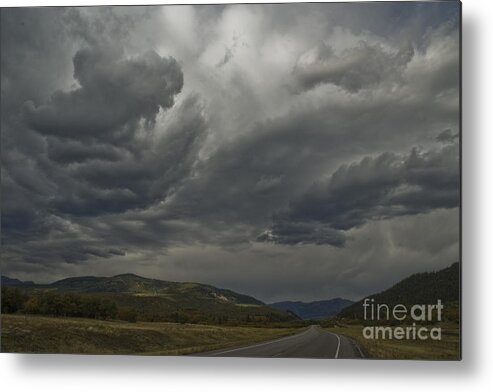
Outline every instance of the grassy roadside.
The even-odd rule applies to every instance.
[[[37,353],[69,353],[92,354],[136,354],[159,355],[180,355],[251,344],[297,333],[301,328],[271,328],[237,327],[151,322],[128,323],[117,321],[108,321],[74,318],[61,318],[26,315],[1,315],[1,352]]]
[[[442,326],[442,340],[438,341],[432,340],[373,340],[365,339],[362,333],[363,329],[363,325],[343,325],[331,327],[326,329],[332,332],[349,337],[356,341],[360,346],[367,357],[381,359],[413,359],[417,360],[421,359],[438,360],[456,360],[460,358],[460,344],[457,325],[446,325]]]

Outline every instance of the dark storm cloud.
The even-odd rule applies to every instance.
[[[147,208],[164,202],[173,195],[175,187],[191,175],[206,127],[201,104],[197,97],[189,97],[176,107],[165,132],[152,143],[141,145],[141,154],[131,154],[127,152],[117,159],[108,159],[113,156],[109,153],[102,159],[93,156],[98,149],[91,150],[92,159],[79,162],[52,161],[50,156],[40,158],[37,176],[46,180],[38,184],[30,176],[27,168],[11,167],[2,178],[2,188],[6,195],[2,204],[3,247],[6,254],[16,255],[28,263],[74,263],[86,261],[93,257],[106,258],[125,255],[128,247],[154,249],[165,247],[186,235],[182,226],[171,227],[164,221],[154,218],[152,211],[146,212]],[[18,172],[27,174],[20,177]]]
[[[437,141],[447,143],[453,143],[459,139],[459,134],[457,133],[454,134],[450,129],[446,129],[437,136],[436,139]]]
[[[103,224],[107,215],[121,213],[130,209],[142,209],[165,200],[176,185],[190,174],[206,128],[199,97],[190,95],[175,106],[174,102],[183,85],[183,73],[176,60],[150,51],[129,56],[122,50],[121,41],[130,24],[107,8],[103,12],[69,9],[37,12],[27,9],[2,13],[2,240],[7,259],[18,257],[30,263],[80,262],[93,257],[103,258],[124,254],[122,241],[100,235],[83,216],[98,217]],[[72,59],[72,72],[77,85],[63,89],[46,82],[43,74],[33,75],[30,85],[24,78],[24,59],[43,51],[44,47],[56,57]],[[49,38],[70,37],[70,33],[82,38],[72,57],[69,48],[55,53]],[[39,62],[38,68],[44,70],[53,59],[37,54],[30,66]],[[168,114],[166,127],[156,126],[156,116],[171,108],[173,112]],[[167,240],[162,229],[160,238],[152,237],[155,244],[163,244]],[[21,27],[32,22],[32,31]],[[36,91],[42,85],[43,95]],[[135,235],[144,244],[142,236]]]
[[[107,212],[121,212],[131,208],[142,208],[158,201],[163,201],[167,195],[178,182],[189,175],[194,163],[206,125],[201,113],[200,103],[196,97],[190,97],[177,108],[177,119],[171,122],[166,132],[151,144],[141,144],[139,154],[129,154],[123,159],[112,161],[93,160],[77,165],[68,166],[62,170],[67,177],[67,183],[71,188],[71,192],[63,192],[53,199],[53,206],[65,213],[77,215],[97,215]]]
[[[412,104],[388,97],[375,98],[369,101],[353,101],[349,104],[336,102],[329,106],[315,107],[304,107],[300,110],[294,109],[291,113],[256,124],[251,131],[232,140],[221,144],[211,156],[197,163],[195,177],[183,184],[166,208],[168,214],[205,223],[204,231],[213,228],[243,241],[250,241],[255,230],[266,225],[272,214],[287,205],[294,198],[304,193],[314,182],[327,175],[326,167],[331,167],[350,157],[359,157],[381,149],[388,150],[400,145],[402,140],[417,142],[427,136],[427,128],[430,124],[430,98],[423,96]],[[450,117],[452,111],[440,109],[433,112],[433,121],[440,123]],[[334,238],[334,244],[341,245],[340,235],[330,236],[320,228],[325,235],[319,238]],[[233,235],[237,222],[243,223],[238,228],[244,235]],[[421,112],[424,116],[416,117],[415,112]],[[216,226],[225,226],[227,230],[221,230]],[[401,124],[396,131],[395,124]],[[250,225],[246,231],[244,225]]]
[[[85,143],[73,140],[61,140],[55,137],[46,138],[49,159],[59,164],[81,163],[91,160],[114,161],[122,160],[128,152],[121,148],[116,147],[110,144],[106,144],[100,143],[96,144],[92,143]]]
[[[413,149],[409,155],[404,156],[386,152],[376,157],[367,157],[358,162],[341,166],[325,181],[314,183],[307,193],[291,202],[288,209],[275,215],[271,228],[259,236],[257,240],[288,244],[309,243],[339,246],[344,243],[344,231],[360,226],[369,221],[395,218],[401,216],[425,213],[434,209],[447,209],[459,207],[459,165],[458,144],[446,146],[438,150],[423,152]]]
[[[264,242],[274,242],[278,244],[294,245],[298,244],[309,243],[320,245],[324,245],[343,246],[346,239],[343,234],[327,225],[310,222],[298,222],[278,220],[272,225],[271,229],[263,233],[257,237],[257,241]]]
[[[146,128],[154,127],[156,116],[160,109],[167,109],[173,105],[175,95],[179,93],[183,85],[183,75],[177,61],[172,58],[163,58],[154,52],[148,52],[136,58],[122,59],[122,53],[113,53],[111,47],[80,49],[74,56],[74,78],[79,82],[80,87],[68,92],[62,91],[55,92],[47,104],[37,106],[31,102],[26,103],[26,116],[29,127],[44,135],[51,135],[78,140],[95,139],[106,141],[126,141],[133,136],[139,120],[144,120]]]
[[[357,47],[344,50],[340,55],[335,54],[331,47],[323,43],[311,51],[301,56],[296,65],[293,72],[299,84],[302,89],[309,89],[323,83],[330,83],[341,87],[350,92],[355,92],[378,84],[384,80],[389,83],[399,76],[412,58],[414,53],[412,46],[401,49],[396,53],[387,53],[382,47],[361,42]]]

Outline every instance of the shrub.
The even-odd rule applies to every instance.
[[[118,311],[118,319],[129,322],[135,323],[137,320],[137,312],[132,308],[123,308]]]
[[[31,297],[24,303],[22,311],[23,313],[32,314],[39,314],[40,312],[40,306],[38,298],[34,297]]]
[[[25,294],[22,293],[19,289],[8,287],[1,287],[1,309],[2,313],[14,313],[22,309],[24,304],[28,298]]]

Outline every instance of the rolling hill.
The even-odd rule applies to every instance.
[[[297,320],[296,316],[288,312],[272,308],[252,297],[209,285],[191,282],[173,282],[146,278],[131,274],[123,274],[111,277],[99,277],[89,276],[68,278],[48,284],[25,284],[15,279],[2,277],[2,285],[15,287],[35,296],[48,292],[65,293],[87,296],[96,296],[111,300],[120,308],[127,308],[135,310],[140,320],[149,321],[194,322],[222,324],[264,322],[277,322]]]
[[[458,319],[458,304],[460,297],[460,264],[457,262],[446,268],[433,272],[416,273],[402,280],[390,288],[379,293],[367,296],[364,298],[373,298],[376,303],[385,304],[392,306],[399,304],[409,305],[418,304],[435,304],[439,298],[443,304],[450,304],[449,309],[451,308],[456,314],[448,316]],[[363,319],[363,299],[342,310],[337,317],[357,319]]]
[[[264,305],[262,302],[250,296],[239,294],[230,290],[220,289],[213,286],[203,284],[187,282],[174,282],[145,278],[132,274],[124,274],[111,277],[76,277],[59,280],[47,286],[53,288],[59,291],[83,293],[123,293],[144,296],[164,296],[168,298],[175,297],[175,300],[186,297],[193,299],[198,299],[215,300],[223,303],[227,303],[243,305]]]
[[[272,303],[268,305],[279,310],[291,311],[302,319],[306,320],[309,319],[320,319],[330,317],[336,315],[343,309],[354,303],[352,301],[341,298],[335,298],[333,299],[309,302],[293,301],[287,301]]]
[[[1,285],[13,287],[29,287],[34,285],[34,282],[30,281],[22,281],[18,279],[9,278],[9,277],[1,275]]]

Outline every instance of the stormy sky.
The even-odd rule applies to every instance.
[[[459,74],[459,4],[455,2],[380,3],[1,9],[1,273],[15,278],[47,282],[74,275],[112,275],[129,272],[160,279],[203,282],[253,295],[264,301],[326,299],[338,296],[353,299],[384,289],[411,273],[443,268],[459,260]]]

